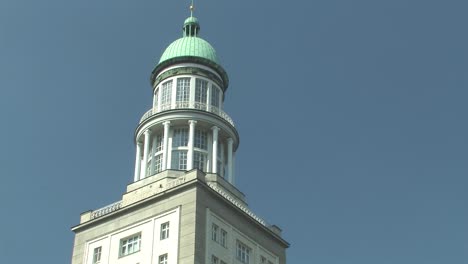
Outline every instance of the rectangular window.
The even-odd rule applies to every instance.
[[[178,78],[177,81],[176,98],[176,102],[183,102],[187,103],[189,100],[190,82],[190,78]]]
[[[162,255],[160,255],[159,258],[159,264],[167,264],[168,260],[168,255],[166,254]]]
[[[224,246],[222,247],[227,247],[227,231],[226,231],[223,229],[221,229],[220,236],[220,242],[219,240],[220,245]]]
[[[211,262],[211,264],[219,264],[219,260],[216,256],[212,255]]]
[[[236,257],[239,261],[243,263],[248,264],[250,263],[250,259],[251,249],[240,241],[237,241],[236,252]]]
[[[205,154],[198,151],[194,151],[193,154],[193,167],[194,169],[198,169],[202,171],[205,171],[205,163],[207,159]]]
[[[211,96],[211,105],[219,108],[219,100],[220,94],[219,89],[215,86],[213,84],[211,91],[212,91]]]
[[[161,171],[162,169],[162,154],[158,154],[160,155],[156,155],[155,160],[154,167],[155,165],[155,173],[157,173]]]
[[[207,94],[208,82],[204,80],[198,79],[196,79],[195,99],[196,105],[195,103],[195,108],[202,109],[206,110],[207,98]]]
[[[139,233],[123,239],[121,239],[120,244],[120,257],[126,256],[133,253],[140,251],[141,235],[141,233]]]
[[[188,146],[189,133],[188,128],[176,128],[178,129],[174,129],[172,141],[173,144],[172,145],[173,147]]]
[[[181,170],[186,170],[187,168],[187,151],[185,150],[177,150],[172,152],[173,153],[172,158],[172,169]]]
[[[162,224],[161,223],[160,238],[162,240],[169,238],[169,222],[167,222]]]
[[[212,227],[212,240],[218,242],[219,234],[219,227],[215,224],[213,222]]]
[[[207,146],[208,136],[206,131],[196,129],[195,131],[194,146],[196,148],[207,150]]]
[[[156,147],[155,152],[158,152],[163,150],[163,135],[161,134],[156,135],[157,138],[156,139]]]
[[[93,255],[93,262],[91,263],[96,264],[100,263],[101,259],[101,257],[102,247],[96,247],[98,248],[94,248]]]
[[[170,109],[171,99],[172,81],[168,81],[162,85],[161,104],[161,110],[165,110]]]

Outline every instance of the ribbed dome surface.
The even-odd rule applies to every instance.
[[[194,36],[187,36],[176,40],[168,46],[160,58],[159,63],[173,58],[189,56],[198,57],[204,58],[212,61],[218,64],[218,60],[217,58],[215,49],[206,41],[198,37]]]

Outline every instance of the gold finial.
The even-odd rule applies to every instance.
[[[193,1],[194,2],[193,0],[191,2],[190,9],[191,17],[193,17],[194,5]]]

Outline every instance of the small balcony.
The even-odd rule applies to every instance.
[[[139,123],[141,123],[152,116],[166,111],[178,109],[194,109],[209,112],[215,114],[220,117],[226,121],[234,127],[234,123],[231,117],[219,108],[208,104],[203,103],[186,101],[178,102],[174,104],[163,104],[156,108],[153,108],[147,111],[141,118]]]

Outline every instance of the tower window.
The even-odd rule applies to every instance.
[[[250,263],[250,259],[251,249],[240,241],[237,241],[236,252],[236,257],[239,261],[243,263],[248,264]]]
[[[176,98],[176,102],[180,103],[181,102],[188,103],[189,99],[190,83],[190,78],[178,78],[177,81]],[[180,104],[182,105],[178,105],[178,107],[186,107],[189,105]]]
[[[208,156],[204,153],[198,151],[194,151],[193,154],[193,167],[194,169],[198,169],[202,171],[205,171],[205,163],[207,159],[206,156]]]
[[[155,166],[154,170],[156,174],[157,173],[161,171],[162,169],[162,154],[160,154],[155,156],[155,161],[154,166]]]
[[[156,151],[154,152],[158,152],[163,150],[163,135],[161,134],[159,134],[155,137],[157,137],[156,142]]]
[[[159,264],[167,264],[168,260],[168,255],[166,254],[162,255],[160,255],[159,258]]]
[[[220,94],[219,89],[215,86],[213,84],[211,91],[211,105],[219,108],[219,100]]]
[[[161,224],[160,239],[163,240],[169,238],[169,222],[168,222]]]
[[[141,241],[141,233],[139,233],[126,238],[125,238],[120,241],[120,257],[126,256],[133,253],[140,251]]]
[[[161,104],[161,110],[165,110],[170,109],[171,97],[172,84],[172,80],[170,81],[168,81],[162,84]]]
[[[205,131],[200,130],[196,129],[195,132],[194,147],[202,149],[207,150],[207,132]]]
[[[188,139],[189,137],[188,132],[188,128],[177,128],[179,129],[174,129],[173,138],[172,137],[173,147],[188,146]]]
[[[172,167],[173,169],[182,170],[186,170],[187,168],[187,151],[185,150],[176,150],[178,151],[173,151],[172,160]]]
[[[195,102],[199,103],[195,105],[196,108],[201,109],[206,109],[207,98],[207,94],[208,82],[204,80],[198,79],[196,79],[195,99]]]
[[[98,248],[94,248],[93,255],[93,262],[91,263],[96,264],[100,263],[101,259],[101,257],[102,247],[96,247]]]

